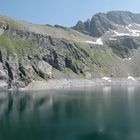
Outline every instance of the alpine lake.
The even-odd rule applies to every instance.
[[[0,140],[140,140],[140,87],[125,87],[113,87],[109,86],[107,87],[97,87],[93,89],[82,89],[68,90],[34,91],[27,91],[29,92],[21,91],[0,91]]]

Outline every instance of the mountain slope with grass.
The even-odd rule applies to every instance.
[[[26,86],[33,81],[55,79],[60,79],[64,78],[71,79],[90,79],[106,77],[126,77],[129,75],[136,77],[140,77],[140,62],[139,58],[140,52],[140,41],[139,32],[140,34],[139,16],[135,18],[137,18],[137,22],[131,22],[124,19],[123,23],[115,23],[121,14],[116,15],[115,12],[110,15],[110,19],[104,25],[105,27],[98,28],[98,30],[104,28],[104,32],[98,36],[94,36],[86,32],[83,32],[81,28],[77,30],[74,28],[68,28],[57,25],[56,26],[44,25],[38,25],[22,21],[17,20],[2,16],[0,18],[0,80],[1,86],[5,86],[9,88],[18,88]],[[86,27],[90,23],[89,19],[86,23]],[[101,15],[100,19],[106,20]],[[111,28],[106,29],[111,24]],[[97,28],[95,25],[94,28]]]

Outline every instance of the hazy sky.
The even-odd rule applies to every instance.
[[[112,10],[125,10],[140,13],[140,0],[0,0],[0,15],[5,15],[19,19],[25,20],[28,21],[35,23],[48,24],[53,24],[51,25],[57,24],[67,26],[72,26],[79,20],[86,20],[87,18],[91,18],[92,16],[93,15],[99,12],[106,12]]]

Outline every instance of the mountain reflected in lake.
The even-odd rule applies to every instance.
[[[0,93],[0,140],[139,140],[140,138],[140,87],[104,87],[90,90],[73,90],[51,91],[26,92],[2,91]]]

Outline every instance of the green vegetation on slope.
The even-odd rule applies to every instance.
[[[8,54],[15,53],[17,53],[17,55],[20,55],[21,51],[24,51],[22,50],[26,51],[31,52],[31,46],[33,46],[31,42],[23,40],[13,39],[10,38],[4,35],[1,35],[0,38],[0,47],[5,48],[6,49]]]

